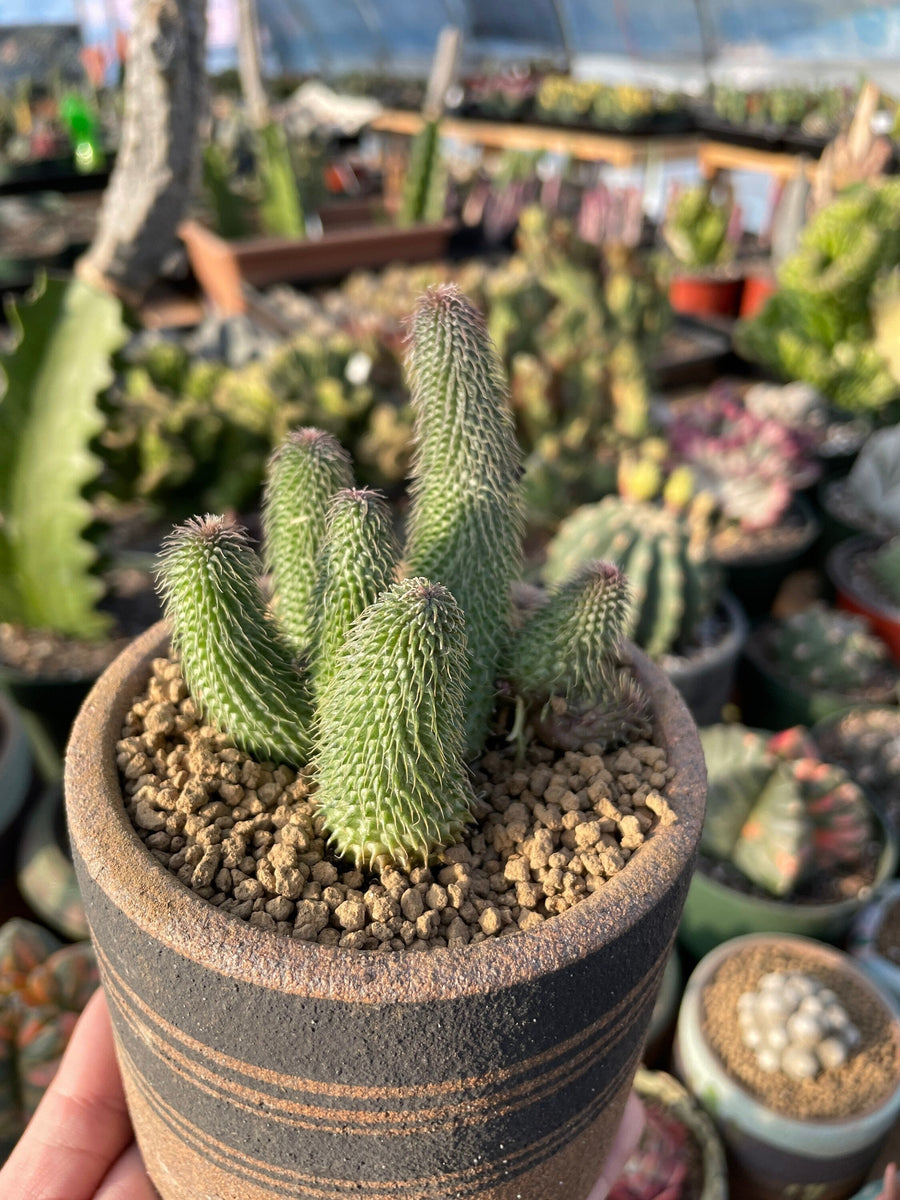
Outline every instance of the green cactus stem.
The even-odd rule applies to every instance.
[[[530,616],[512,644],[504,673],[520,692],[542,700],[552,695],[564,696],[568,703],[579,707],[598,703],[614,680],[623,630],[629,611],[629,594],[627,582],[619,569],[610,563],[594,562],[579,568],[573,576],[550,594],[548,601]]]
[[[872,574],[892,605],[900,609],[900,537],[896,537],[876,552],[871,561]]]
[[[316,635],[311,667],[316,694],[321,696],[333,676],[338,655],[353,621],[393,583],[399,552],[388,505],[380,494],[369,489],[342,489],[332,498],[324,542],[318,558],[318,574],[314,604]]]
[[[97,401],[98,393],[112,382],[111,355],[127,338],[119,301],[79,281],[48,280],[29,302],[9,311],[18,343],[10,354],[0,357],[0,540],[0,619],[76,637],[100,637],[109,629],[109,618],[95,607],[104,587],[91,570],[96,558],[95,548],[82,536],[93,515],[82,490],[99,475],[100,464],[88,444],[104,427]]]
[[[223,518],[209,515],[179,525],[164,543],[158,570],[159,589],[173,632],[173,646],[180,652],[185,680],[210,721],[232,737],[236,745],[260,757],[299,765],[307,763],[311,748],[312,707],[305,680],[293,666],[290,648],[266,613],[259,559],[250,547],[244,530]]]
[[[304,215],[284,126],[276,122],[270,122],[260,129],[257,136],[258,173],[262,190],[262,200],[260,210],[260,221],[265,232],[270,235],[292,238],[304,238],[306,231]]]
[[[404,184],[398,223],[407,226],[424,221],[436,222],[443,218],[446,204],[447,172],[441,156],[439,120],[432,120],[425,123],[412,142],[408,169]]]
[[[409,361],[415,424],[407,559],[410,573],[439,581],[449,588],[465,614],[469,661],[469,682],[466,703],[466,748],[472,758],[480,751],[493,707],[496,678],[510,623],[510,586],[520,571],[523,522],[519,480],[520,457],[500,362],[487,334],[484,318],[453,285],[433,287],[418,304],[412,327],[412,348]]]
[[[297,654],[306,652],[314,637],[314,595],[316,584],[316,560],[325,535],[329,502],[339,489],[352,487],[352,470],[348,454],[333,436],[320,430],[306,427],[292,432],[270,459],[263,503],[263,524],[266,568],[272,575],[275,610],[286,638]]]
[[[793,679],[800,681],[808,687],[846,694],[862,693],[888,674],[889,653],[885,644],[870,631],[865,620],[857,615],[829,609],[820,603],[777,622],[772,633],[772,646],[778,666]]]
[[[394,863],[405,869],[428,860],[433,852],[456,841],[468,821],[473,795],[463,762],[463,702],[466,661],[463,614],[446,587],[413,577],[391,586],[356,620],[319,704],[317,805],[339,854],[368,869]]]

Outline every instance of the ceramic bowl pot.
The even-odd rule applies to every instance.
[[[780,1114],[755,1097],[730,1075],[705,1035],[703,992],[728,957],[756,945],[793,950],[810,963],[808,969],[835,968],[848,975],[883,1010],[900,1054],[900,1021],[886,997],[846,954],[806,938],[754,935],[735,939],[717,948],[700,962],[688,982],[679,1016],[675,1045],[676,1070],[691,1092],[714,1118],[731,1160],[732,1196],[737,1200],[789,1200],[793,1197],[814,1197],[818,1200],[846,1200],[862,1185],[900,1111],[900,1074],[892,1090],[865,1111],[850,1117],[803,1120]]]
[[[872,886],[856,897],[828,903],[810,904],[759,896],[739,891],[697,870],[691,882],[679,932],[679,941],[694,956],[699,958],[727,940],[746,934],[763,933],[780,933],[801,935],[829,942],[842,942],[855,917],[895,874],[898,860],[897,835],[874,804],[872,810],[878,826],[882,848]]]
[[[900,903],[900,881],[893,881],[884,888],[878,898],[861,910],[854,921],[850,935],[848,948],[863,970],[873,978],[900,1008],[900,963],[887,956],[879,946],[879,938],[885,918],[891,910]]]
[[[641,1067],[635,1075],[634,1089],[645,1104],[657,1104],[663,1107],[688,1130],[694,1149],[699,1152],[700,1168],[694,1180],[694,1189],[689,1194],[699,1200],[728,1200],[728,1175],[724,1149],[713,1122],[677,1079],[664,1071],[652,1071]]]
[[[465,948],[426,953],[372,955],[276,937],[221,911],[189,891],[144,849],[125,814],[116,764],[116,745],[126,712],[148,678],[151,660],[167,651],[167,633],[159,624],[132,644],[98,682],[77,720],[67,757],[66,790],[73,854],[112,1015],[130,1112],[147,1168],[163,1200],[330,1200],[358,1194],[370,1200],[448,1200],[449,1196],[507,1200],[585,1200],[599,1175],[631,1085],[693,868],[705,803],[705,771],[697,732],[678,694],[661,672],[634,651],[634,665],[652,700],[659,735],[676,773],[666,793],[679,819],[636,853],[625,871],[583,902],[534,930]]]

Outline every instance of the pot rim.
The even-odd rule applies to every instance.
[[[831,583],[838,592],[842,592],[859,605],[878,618],[896,622],[900,621],[900,605],[896,606],[886,605],[877,599],[862,593],[854,586],[850,576],[850,563],[856,557],[884,546],[889,539],[881,540],[874,536],[862,533],[839,543],[832,548],[826,559],[826,573]]]
[[[809,501],[801,490],[796,490],[793,495],[784,515],[794,512],[802,516],[802,523],[798,528],[798,532],[804,535],[794,546],[772,551],[763,551],[731,557],[717,555],[713,542],[715,534],[711,543],[714,560],[724,569],[751,569],[755,567],[775,567],[799,558],[808,551],[821,534],[822,524]]]
[[[722,589],[713,610],[725,615],[727,626],[725,632],[718,642],[704,649],[698,656],[667,654],[660,659],[669,678],[680,679],[685,676],[691,676],[719,666],[740,655],[749,633],[749,621],[738,599],[728,589]]]
[[[629,643],[628,655],[648,694],[669,762],[677,773],[665,792],[679,819],[660,836],[649,840],[622,871],[600,890],[538,928],[516,934],[516,953],[510,953],[504,939],[429,953],[376,955],[279,937],[227,914],[195,895],[150,854],[133,829],[122,802],[115,750],[126,711],[146,681],[151,661],[168,650],[168,630],[161,621],[131,643],[97,681],[75,721],[67,753],[65,773],[66,801],[71,841],[92,881],[138,929],[189,959],[228,977],[288,993],[358,1002],[411,1002],[485,993],[538,980],[627,935],[675,886],[696,854],[705,806],[706,772],[698,732],[678,692],[660,671]]]
[[[691,1076],[691,1068],[700,1069],[707,1087],[710,1079],[734,1099],[721,1104],[722,1096],[717,1097],[716,1119],[789,1152],[827,1158],[838,1158],[854,1149],[868,1145],[889,1128],[900,1109],[900,1069],[893,1089],[877,1104],[861,1113],[843,1117],[802,1119],[775,1112],[730,1074],[704,1035],[701,1017],[702,991],[723,961],[751,945],[785,943],[816,955],[830,965],[847,971],[857,983],[880,1003],[890,1017],[894,1040],[900,1050],[900,1021],[897,1010],[884,991],[850,956],[831,946],[805,936],[785,933],[752,933],[729,939],[706,954],[694,969],[688,981],[679,1016],[677,1035],[681,1070]],[[689,1039],[694,1053],[689,1062],[684,1055],[685,1043]],[[704,1061],[697,1062],[698,1052]]]

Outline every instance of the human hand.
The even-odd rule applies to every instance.
[[[98,989],[84,1010],[57,1073],[25,1131],[0,1174],[0,1195],[5,1200],[158,1200],[133,1139],[121,1079],[115,1057],[111,1024],[103,992]],[[632,1092],[604,1171],[587,1200],[604,1200],[639,1141],[644,1123],[643,1107]]]
[[[104,997],[99,989],[89,1002],[77,1024],[58,1071],[26,1129],[0,1173],[0,1195],[5,1200],[159,1200],[149,1179],[134,1140],[114,1050],[112,1029]]]

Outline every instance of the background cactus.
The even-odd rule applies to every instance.
[[[694,528],[684,519],[664,509],[611,496],[594,505],[582,506],[563,522],[548,546],[544,574],[549,583],[558,583],[569,577],[579,564],[595,559],[608,559],[620,567],[628,579],[632,595],[632,611],[624,631],[654,658],[690,645],[703,619],[711,612],[716,598],[719,579],[718,569],[709,554],[703,528]]]
[[[100,981],[90,942],[66,946],[44,927],[16,918],[0,927],[0,1163],[20,1135],[57,1070],[77,1018]]]
[[[112,380],[110,357],[126,338],[120,305],[114,297],[78,281],[48,280],[30,302],[10,310],[17,346],[1,359],[6,388],[0,402],[0,620],[85,638],[101,636],[109,627],[109,618],[95,607],[104,587],[91,570],[97,556],[94,547],[82,536],[93,515],[82,492],[99,474],[100,464],[88,444],[104,425],[96,397]]]
[[[894,607],[900,608],[900,536],[879,549],[871,559],[871,571],[887,598]]]
[[[853,873],[863,866],[875,829],[867,798],[842,768],[822,762],[802,731],[792,730],[769,739],[741,726],[714,726],[700,732],[709,778],[708,814],[701,844],[702,852],[719,861],[730,861],[752,882],[777,898],[792,895],[817,873]]]
[[[715,197],[709,183],[674,190],[667,206],[661,232],[666,245],[681,266],[694,270],[711,267],[730,261],[735,251],[735,240],[730,234],[733,206],[730,196]]]
[[[900,534],[900,424],[874,433],[865,442],[848,476],[847,488],[851,501],[874,531],[883,530]]]
[[[882,641],[870,633],[864,619],[852,614],[829,609],[822,605],[814,605],[776,623],[771,634],[771,645],[778,667],[793,678],[809,687],[850,695],[861,693],[884,677],[890,659],[888,649]]]
[[[428,120],[413,138],[398,218],[401,225],[410,225],[420,222],[435,222],[444,218],[446,205],[447,175],[441,154],[440,137],[440,121]]]
[[[302,239],[307,231],[299,192],[284,128],[281,123],[272,121],[263,126],[256,134],[257,167],[262,193],[260,212],[260,224],[268,235]]]
[[[366,492],[341,490],[347,463],[333,439],[320,431],[302,430],[272,457],[265,525],[276,590],[295,588],[297,558],[309,558],[314,543],[317,589],[292,616],[294,627],[308,629],[317,704],[315,718],[320,808],[339,851],[368,866],[421,861],[458,836],[467,820],[472,798],[463,754],[476,755],[487,733],[507,649],[513,637],[512,584],[521,560],[522,521],[518,499],[518,453],[500,365],[478,312],[451,286],[423,296],[415,315],[410,366],[416,414],[416,447],[405,563],[412,572],[426,563],[435,576],[390,584],[396,550],[385,505]],[[160,564],[161,589],[188,685],[211,719],[248,750],[298,764],[308,761],[313,716],[305,661],[297,671],[279,625],[285,617],[280,605],[270,619],[259,587],[261,566],[242,533],[219,517],[191,520],[169,537]],[[522,702],[569,697],[587,711],[574,714],[610,743],[648,729],[644,698],[635,680],[617,663],[624,588],[619,572],[608,567],[584,572],[577,583],[560,589],[534,619],[533,637],[519,642],[512,659],[523,668]],[[448,577],[465,601],[465,610],[444,581]],[[267,716],[265,694],[274,705]]]

